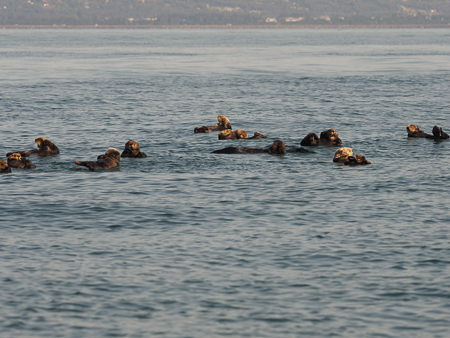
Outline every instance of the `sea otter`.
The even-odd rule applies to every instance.
[[[233,139],[252,139],[269,138],[257,132],[254,132],[254,136],[253,136],[249,138],[248,134],[245,130],[241,129],[237,129],[233,131],[231,129],[228,129],[221,131],[218,136],[219,141],[220,140]]]
[[[119,165],[120,161],[121,153],[117,149],[113,148],[109,148],[106,153],[98,156],[96,161],[74,161],[75,164],[87,167],[90,171],[97,170],[106,169],[110,169],[115,167]]]
[[[420,129],[418,126],[414,125],[408,125],[406,128],[408,135],[408,137],[428,138],[432,138],[434,136],[432,135],[428,134],[421,130]]]
[[[208,126],[196,127],[194,130],[195,133],[208,133],[211,131],[220,131],[228,129],[232,129],[230,122],[228,118],[222,115],[218,115],[217,119],[219,123],[213,126]]]
[[[349,156],[352,156],[353,154],[353,149],[345,147],[341,148],[340,147],[337,151],[336,149],[335,155],[333,159],[333,162],[339,162],[343,163],[347,161],[348,161]]]
[[[286,150],[285,145],[282,141],[278,140],[276,140],[269,149],[246,148],[229,147],[222,149],[214,151],[211,153],[226,154],[247,153],[259,153],[280,154],[285,154]]]
[[[27,169],[33,169],[37,167],[31,162],[31,161],[21,157],[22,156],[18,153],[13,153],[8,156],[8,166],[12,168]]]
[[[121,157],[143,158],[147,157],[147,155],[146,154],[141,152],[139,144],[137,142],[130,140],[125,145],[125,150],[122,152]]]
[[[11,173],[11,169],[7,164],[5,161],[1,160],[0,161],[0,173]]]
[[[300,142],[301,146],[320,146],[318,145],[327,146],[338,146],[342,144],[342,142],[338,135],[337,131],[334,129],[330,129],[320,133],[320,138],[314,133],[310,133]]]
[[[408,125],[406,128],[408,135],[408,137],[427,138],[438,140],[436,139],[448,139],[450,136],[442,130],[443,129],[437,126],[434,126],[432,130],[432,135],[424,132],[417,126],[415,125]]]
[[[347,165],[358,165],[371,164],[371,162],[367,160],[364,156],[357,154],[356,153],[354,157],[353,155],[353,149],[345,147],[336,150],[335,155],[333,159],[333,162],[345,163],[343,164]]]
[[[27,157],[33,154],[35,154],[41,156],[46,156],[58,154],[60,153],[59,148],[49,140],[43,137],[39,137],[35,139],[35,143],[38,147],[38,149],[34,149],[30,151],[19,151],[11,152],[6,154],[7,157],[14,153],[17,153],[21,155],[21,157]]]

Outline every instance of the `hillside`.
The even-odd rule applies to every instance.
[[[158,25],[291,25],[301,24],[305,25],[318,24],[322,25],[401,24],[450,24],[450,1],[444,0],[290,0],[227,0],[77,0],[0,0],[0,25],[125,25],[129,26]]]

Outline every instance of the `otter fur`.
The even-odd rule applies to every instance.
[[[371,164],[371,162],[367,160],[364,156],[357,154],[354,155],[356,156],[348,156],[348,159],[343,163],[346,165],[354,166],[357,165],[362,165]]]
[[[120,162],[121,153],[117,149],[113,148],[109,148],[106,153],[98,156],[96,161],[74,161],[75,164],[87,167],[91,171],[95,170],[110,169],[118,166]]]
[[[12,153],[17,153],[21,155],[21,157],[27,157],[34,154],[41,156],[48,156],[58,154],[60,153],[59,148],[49,140],[43,137],[39,137],[35,139],[35,143],[38,147],[38,149],[34,149],[30,151],[16,151],[5,154],[8,158]]]
[[[443,129],[437,126],[434,126],[432,130],[432,135],[425,132],[421,130],[420,129],[417,125],[408,125],[406,128],[408,135],[408,137],[425,138],[436,139],[434,140],[441,139],[448,139],[450,136],[442,130]]]
[[[144,153],[140,151],[140,147],[138,143],[134,141],[130,140],[125,144],[125,148],[121,155],[121,157],[141,158],[144,158],[148,156]]]
[[[343,163],[347,161],[348,161],[349,156],[352,156],[353,154],[353,149],[345,147],[341,148],[340,147],[337,151],[336,149],[335,155],[333,159],[333,162],[339,162]]]
[[[37,167],[30,161],[20,155],[20,153],[13,153],[8,156],[8,166],[12,168],[27,169],[33,169]]]
[[[304,138],[299,145],[304,146],[338,146],[342,144],[342,142],[338,135],[337,131],[334,129],[330,129],[320,133],[320,138],[314,133],[310,133],[306,136]]]
[[[286,152],[285,144],[282,141],[278,140],[273,143],[269,149],[247,148],[229,147],[222,149],[214,151],[211,153],[226,154],[249,153],[259,153],[280,154],[285,154]]]
[[[245,130],[241,129],[237,129],[233,131],[229,129],[225,130],[224,130],[219,133],[218,138],[219,140],[234,139],[245,139],[268,138],[268,137],[261,134],[257,132],[255,132],[253,137],[248,138],[248,134]]]
[[[11,169],[5,161],[1,160],[0,161],[0,173],[11,173]]]
[[[219,123],[213,126],[208,126],[196,127],[194,130],[195,133],[208,133],[211,131],[220,131],[228,129],[232,129],[230,122],[228,118],[222,115],[218,115],[217,119]]]

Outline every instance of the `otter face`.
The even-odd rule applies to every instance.
[[[35,144],[40,148],[44,141],[48,141],[49,140],[43,137],[39,137],[35,139]]]
[[[224,128],[225,129],[232,129],[231,126],[230,122],[228,118],[222,115],[218,115],[217,119],[219,123],[218,124],[219,126]]]
[[[11,154],[9,157],[8,155],[8,160],[14,160],[21,161],[22,159],[20,154],[18,153],[15,153]]]
[[[336,130],[334,129],[329,129],[329,130],[322,132],[320,136],[320,139],[324,139],[328,140],[332,142],[338,139],[338,134]]]
[[[128,150],[132,151],[135,150],[139,150],[140,148],[138,143],[134,141],[131,140],[129,141],[125,144],[125,149]]]
[[[285,145],[282,141],[278,140],[276,141],[275,141],[269,149],[269,153],[272,154],[284,154],[286,153],[286,149]]]
[[[336,150],[335,155],[333,159],[333,162],[343,162],[349,158],[350,155],[351,157],[353,153],[353,149],[345,147]]]

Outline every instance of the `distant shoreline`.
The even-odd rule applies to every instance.
[[[434,24],[424,25],[389,25],[384,25],[157,25],[148,25],[144,26],[132,25],[0,25],[0,29],[406,29],[410,28],[413,29],[440,28],[450,28],[450,24],[446,24],[438,25]]]

